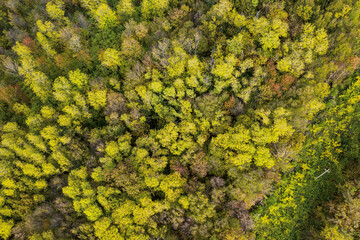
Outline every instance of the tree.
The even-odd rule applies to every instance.
[[[128,18],[132,16],[135,12],[135,8],[132,2],[133,1],[127,0],[121,0],[117,5],[117,13],[121,16],[123,21]]]
[[[30,49],[27,47],[18,43],[14,47],[14,51],[18,54],[20,58],[21,66],[19,69],[19,73],[25,77],[25,83],[30,86],[33,91],[42,101],[46,101],[49,98],[51,86],[49,81],[46,75],[39,71],[34,71],[35,63],[32,58]]]
[[[59,1],[48,2],[46,5],[46,8],[47,12],[51,18],[55,20],[62,19],[64,17],[65,11],[63,10],[64,8],[64,4],[63,2],[59,0]]]
[[[142,47],[138,41],[132,38],[127,38],[123,40],[122,45],[122,49],[121,53],[126,57],[131,57],[136,58],[140,57],[143,51]]]
[[[141,12],[144,18],[147,19],[157,16],[163,16],[165,11],[167,10],[169,5],[169,1],[167,0],[156,1],[150,0],[146,0],[142,2],[141,7]]]
[[[108,48],[102,53],[100,53],[99,58],[102,61],[102,65],[111,68],[118,66],[122,65],[121,64],[120,52],[115,49],[109,48]]]
[[[124,239],[119,233],[117,228],[114,226],[110,226],[111,224],[111,220],[108,218],[105,217],[95,222],[94,229],[95,227],[95,235],[100,239],[104,240],[117,239],[121,240]]]
[[[0,236],[5,239],[8,239],[9,238],[11,234],[11,230],[14,225],[13,221],[8,221],[0,220]]]
[[[88,83],[88,76],[84,73],[83,73],[78,69],[74,71],[71,71],[67,74],[69,74],[69,81],[73,84],[80,89],[85,85]]]
[[[109,29],[114,27],[118,24],[118,20],[116,14],[107,4],[103,3],[97,7],[97,8],[95,12],[95,17],[98,23],[98,27],[101,29]]]
[[[107,94],[106,90],[103,90],[99,89],[97,90],[88,92],[88,101],[90,105],[91,106],[98,110],[98,109],[102,108],[106,106],[106,102],[107,98],[106,96]]]

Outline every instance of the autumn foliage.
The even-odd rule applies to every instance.
[[[0,183],[0,239],[82,239],[99,240],[193,239],[197,240],[266,239],[356,239],[359,235],[357,220],[359,190],[357,170],[350,174],[350,169],[358,169],[359,132],[358,117],[360,49],[360,1],[326,1],[296,0],[292,1],[238,0],[177,1],[169,0],[25,0],[0,0]],[[331,168],[331,174],[315,179],[325,168]],[[351,190],[339,187],[344,182]]]

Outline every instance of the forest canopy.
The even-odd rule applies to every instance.
[[[0,238],[26,240],[78,239],[123,240],[168,240],[323,239],[360,239],[360,141],[360,0],[183,0],[2,0],[0,6]]]

